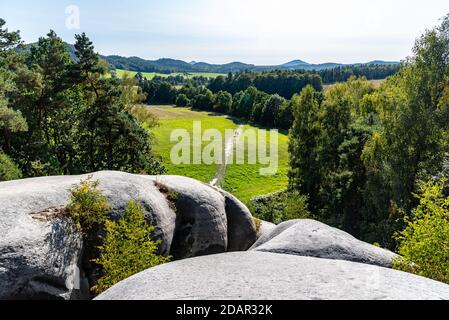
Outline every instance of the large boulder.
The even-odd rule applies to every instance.
[[[262,220],[258,220],[258,222],[256,222],[257,230],[257,239],[259,239],[270,234],[277,226],[273,223]]]
[[[126,279],[97,297],[98,300],[203,300],[307,300],[311,299],[338,300],[375,300],[385,299],[404,300],[449,299],[449,286],[435,281],[386,268],[346,261],[249,251],[250,252],[227,253],[178,261],[150,269]]]
[[[0,299],[37,298],[72,299],[84,299],[89,297],[87,281],[82,268],[83,242],[79,232],[68,218],[61,213],[70,201],[70,189],[89,175],[73,176],[45,177],[0,183]],[[154,238],[161,240],[160,253],[164,255],[171,255],[178,259],[203,255],[226,252],[228,248],[228,234],[237,234],[244,235],[240,246],[232,239],[232,250],[249,248],[255,240],[256,230],[254,223],[247,223],[241,226],[233,222],[228,224],[228,216],[232,215],[233,221],[238,220],[253,221],[248,211],[236,211],[231,208],[243,206],[234,198],[226,197],[216,189],[192,179],[174,176],[149,176],[135,175],[118,172],[99,172],[93,174],[93,179],[101,181],[99,187],[108,198],[113,211],[122,211],[132,199],[142,206],[148,221],[155,226]],[[247,217],[235,218],[235,214],[249,215]],[[243,231],[229,229],[234,228],[247,228]]]
[[[391,268],[393,261],[397,256],[393,253],[387,250],[368,244],[357,239],[347,233],[314,220],[292,220],[279,225],[269,233],[265,233],[252,247],[251,250],[302,256],[351,261]]]
[[[228,226],[228,252],[237,251],[246,251],[257,241],[257,235],[253,226],[256,227],[254,219],[248,208],[239,201],[239,200],[229,193],[222,190],[217,189],[225,198],[226,211]]]

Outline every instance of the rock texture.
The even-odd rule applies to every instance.
[[[257,239],[263,238],[262,237],[270,234],[276,227],[276,225],[270,222],[259,220],[260,222],[260,224],[257,231]]]
[[[179,261],[156,267],[136,275],[118,284],[99,296],[97,300],[160,300],[164,299],[183,300],[194,300],[198,299],[221,300],[233,299],[238,300],[315,300],[320,299],[331,300],[378,300],[383,299],[406,300],[449,299],[449,286],[438,282],[402,272],[370,265],[339,260],[335,260],[251,251],[250,252],[228,253]]]
[[[272,231],[263,235],[253,246],[251,250],[259,251],[320,258],[351,261],[391,268],[396,255],[390,251],[365,243],[342,231],[313,220],[292,220],[279,225]]]
[[[246,251],[254,244],[257,239],[257,235],[254,231],[253,226],[255,227],[255,223],[250,210],[231,194],[221,190],[218,191],[225,197],[226,212],[228,224],[228,252],[235,251]]]
[[[80,267],[83,249],[82,238],[69,219],[58,214],[69,202],[69,190],[88,176],[77,176],[47,177],[0,183],[0,299],[52,298],[57,299],[79,299],[88,298],[86,280]],[[216,189],[192,179],[174,176],[164,176],[158,177],[135,175],[118,172],[99,172],[92,175],[93,179],[101,181],[99,187],[109,199],[110,204],[114,211],[122,211],[127,205],[129,200],[134,200],[142,206],[149,222],[155,226],[154,237],[163,241],[160,250],[162,254],[169,254],[178,259],[224,252],[228,250],[228,242],[232,244],[232,250],[245,250],[254,242],[256,235],[255,226],[248,211],[235,209],[243,206],[237,199],[224,195]],[[236,233],[241,236],[242,245],[237,244],[235,238]],[[242,226],[238,225],[235,221],[248,221]],[[246,230],[230,230],[233,228],[245,228]],[[238,213],[247,217],[237,217]],[[228,216],[233,218],[228,224]],[[228,235],[233,235],[229,242]]]

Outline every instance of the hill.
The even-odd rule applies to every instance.
[[[378,60],[365,63],[342,64],[330,62],[319,64],[311,64],[301,60],[296,60],[280,65],[269,65],[263,66],[238,62],[233,62],[225,64],[211,64],[204,62],[193,62],[189,63],[181,60],[168,59],[148,60],[136,57],[113,56],[102,56],[113,67],[117,69],[121,69],[139,72],[155,72],[164,73],[195,72],[218,73],[235,73],[243,71],[249,71],[258,72],[278,70],[301,70],[310,71],[314,70],[318,71],[348,66],[356,66],[365,65],[369,66],[376,65],[388,65],[399,64],[399,62],[390,62]]]
[[[320,71],[333,69],[341,67],[362,66],[372,66],[395,65],[400,62],[376,60],[365,63],[361,63],[343,64],[331,62],[316,64],[312,64],[299,59],[278,65],[257,65],[238,62],[233,62],[225,64],[212,64],[204,62],[187,62],[180,60],[165,58],[154,60],[148,60],[135,56],[129,57],[125,57],[117,55],[112,55],[106,56],[100,54],[100,57],[109,63],[113,69],[125,70],[137,72],[154,73],[168,74],[177,73],[208,73],[219,74],[236,73],[244,71],[263,72],[278,70],[283,70],[292,71],[296,70],[313,71]],[[76,60],[74,45],[66,43],[66,47],[72,59]],[[22,50],[28,50],[34,44],[26,44]]]

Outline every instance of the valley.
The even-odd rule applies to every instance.
[[[225,129],[231,129],[236,130],[240,125],[230,117],[212,112],[196,111],[186,108],[167,106],[147,106],[149,112],[159,119],[159,125],[151,130],[155,137],[154,152],[162,156],[164,166],[167,168],[167,174],[174,175],[182,175],[208,183],[213,180],[220,168],[220,165],[208,165],[204,164],[198,165],[191,164],[187,165],[174,165],[170,159],[170,153],[173,147],[178,142],[170,142],[170,136],[173,130],[180,129],[185,129],[192,134],[194,121],[201,121],[202,129],[217,129],[224,134]],[[272,176],[263,176],[259,174],[259,169],[266,166],[259,164],[229,164],[226,168],[221,186],[227,191],[231,192],[243,202],[248,204],[253,197],[264,195],[285,189],[288,183],[288,136],[284,133],[279,133],[278,145],[279,151],[279,168],[278,173]],[[243,128],[244,130],[253,129],[259,129],[246,123]],[[203,143],[203,148],[208,144]],[[260,130],[265,133],[265,129]],[[245,142],[246,147],[249,142]],[[235,158],[236,152],[233,152]]]

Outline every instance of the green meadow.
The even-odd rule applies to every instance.
[[[170,155],[172,149],[178,142],[170,142],[170,137],[173,130],[180,129],[186,129],[192,135],[194,121],[201,121],[202,130],[213,129],[219,130],[223,135],[226,129],[231,129],[235,130],[239,127],[238,123],[226,116],[205,112],[193,111],[187,108],[177,108],[169,106],[148,106],[148,110],[159,119],[159,126],[152,131],[156,141],[154,148],[155,152],[162,156],[165,167],[168,169],[168,174],[187,176],[208,183],[214,178],[219,168],[217,164],[209,165],[204,164],[196,165],[192,164],[186,165],[176,165],[171,162]],[[260,175],[259,169],[268,166],[259,164],[246,164],[229,164],[226,169],[226,174],[221,185],[224,189],[232,193],[244,203],[248,203],[254,197],[267,194],[281,190],[287,187],[288,180],[287,176],[288,166],[288,137],[280,132],[277,144],[279,151],[279,169],[278,173],[272,176],[266,176]],[[258,129],[249,125],[245,125],[243,130],[250,129]],[[203,142],[202,147],[208,146],[208,142]],[[267,141],[269,144],[269,136],[267,136]],[[248,141],[246,140],[245,145],[248,146]],[[236,152],[234,149],[234,157]]]
[[[212,181],[218,169],[218,165],[215,164],[209,165],[203,163],[198,165],[190,164],[185,164],[177,165],[173,164],[170,158],[171,149],[178,143],[170,141],[171,135],[174,130],[181,129],[186,129],[192,137],[193,127],[194,121],[201,121],[202,130],[215,129],[219,130],[224,135],[225,129],[236,129],[237,125],[225,116],[211,114],[208,112],[198,112],[192,111],[186,108],[178,108],[163,106],[158,107],[149,107],[151,113],[159,118],[160,125],[152,131],[156,141],[154,148],[155,153],[162,156],[164,165],[168,170],[167,174],[174,175],[181,175],[196,179],[206,183]],[[203,141],[202,146],[203,148],[209,144]],[[191,157],[192,159],[193,150],[191,150]]]
[[[235,195],[243,202],[247,204],[253,197],[272,193],[286,188],[288,184],[288,136],[283,133],[279,133],[277,144],[278,152],[278,172],[274,175],[269,175],[265,176],[260,174],[260,169],[266,168],[270,165],[261,165],[258,157],[258,164],[247,164],[247,160],[244,164],[231,164],[227,166],[226,175],[222,187]],[[271,146],[270,141],[270,133],[262,128],[260,134],[266,134],[267,140],[267,156],[269,155]],[[255,143],[245,138],[245,150],[249,150],[249,144]],[[243,130],[252,129],[258,129],[246,124]],[[257,144],[252,146],[257,149]],[[237,152],[234,148],[234,154]]]

